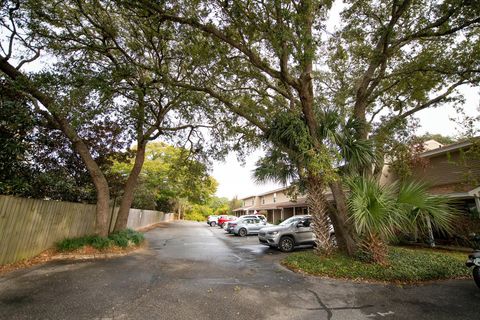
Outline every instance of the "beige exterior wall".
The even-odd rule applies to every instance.
[[[260,205],[267,204],[271,204],[275,202],[276,200],[274,202],[274,194],[266,194],[268,195],[259,196],[260,201]]]
[[[255,197],[251,197],[243,199],[243,207],[247,207],[254,206],[255,204]]]
[[[426,183],[431,186],[430,191],[436,194],[444,194],[469,191],[477,187],[480,180],[480,159],[463,159],[461,151],[457,150],[452,152],[426,157],[427,163],[424,167],[418,167],[413,169],[412,176],[414,179]],[[394,183],[398,178],[388,164],[383,167],[380,179],[380,185],[388,185]],[[438,142],[435,146],[433,142],[431,147],[438,147]]]
[[[273,191],[270,193],[259,196],[259,205],[266,204],[264,205],[269,204],[285,202],[291,201],[291,198],[286,194],[285,190],[282,190],[278,191]],[[298,195],[298,198],[302,198],[306,196],[303,195]],[[275,197],[275,202],[274,200]]]
[[[279,191],[281,192],[277,192],[277,202],[286,202],[291,200],[287,194],[283,191]]]
[[[289,201],[285,194],[283,190],[279,190],[281,191],[272,191],[271,193],[265,194],[259,196],[259,204],[261,205],[266,204],[270,204],[277,203],[283,201]],[[282,200],[282,199],[286,199],[287,200]]]
[[[444,145],[440,143],[435,140],[429,140],[425,142],[424,143],[424,149],[425,151],[437,149],[443,147]]]

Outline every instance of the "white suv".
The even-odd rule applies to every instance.
[[[208,224],[213,227],[217,225],[218,221],[218,215],[209,215],[207,219],[207,224]]]

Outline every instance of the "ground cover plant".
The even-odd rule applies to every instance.
[[[340,253],[336,253],[329,256],[320,256],[311,251],[307,251],[297,252],[290,255],[282,261],[283,265],[291,269],[304,272],[313,275],[339,278],[363,280],[372,280],[405,283],[411,283],[434,280],[470,277],[470,272],[465,266],[466,253],[427,249],[416,249],[401,247],[389,247],[387,264],[382,264],[366,262],[352,258]]]
[[[44,251],[35,257],[0,266],[0,274],[7,273],[19,269],[26,268],[53,260],[58,259],[76,259],[76,257],[85,255],[90,256],[94,254],[95,258],[102,257],[121,255],[134,250],[144,242],[144,235],[137,231],[131,229],[127,229],[119,232],[112,233],[108,237],[92,236],[88,236],[65,239],[56,244],[56,248],[52,248]],[[143,231],[149,230],[148,228],[144,228]]]
[[[65,239],[57,243],[57,249],[64,252],[67,251],[74,251],[86,246],[90,246],[94,248],[99,250],[103,250],[115,246],[125,248],[129,246],[138,245],[144,241],[144,237],[142,233],[135,231],[131,229],[126,229],[121,231],[110,234],[108,237],[95,236],[88,236],[73,238]]]

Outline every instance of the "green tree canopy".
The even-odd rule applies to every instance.
[[[169,212],[173,211],[177,202],[181,199],[185,199],[188,203],[193,204],[205,205],[209,204],[217,188],[218,184],[208,173],[206,165],[191,158],[192,154],[188,150],[172,146],[162,142],[153,142],[147,145],[146,152],[146,159],[139,177],[139,183],[135,190],[133,203],[133,207],[147,209],[157,209],[163,211]],[[123,163],[117,161],[111,170],[111,173],[125,179],[133,166],[133,161]]]

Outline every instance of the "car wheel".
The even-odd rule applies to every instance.
[[[216,225],[216,223],[217,222],[214,221],[210,222],[210,226],[213,227],[217,226]]]
[[[335,235],[336,234],[331,234],[330,236],[330,240],[335,248],[336,246],[337,248],[337,241]]]
[[[240,235],[238,236],[245,237],[247,234],[247,230],[245,228],[241,228],[238,233]]]
[[[291,237],[285,236],[281,238],[279,244],[279,249],[283,252],[289,252],[293,251],[294,247],[294,241]]]
[[[479,266],[475,266],[473,269],[472,274],[475,282],[478,287],[480,288],[480,268]]]

